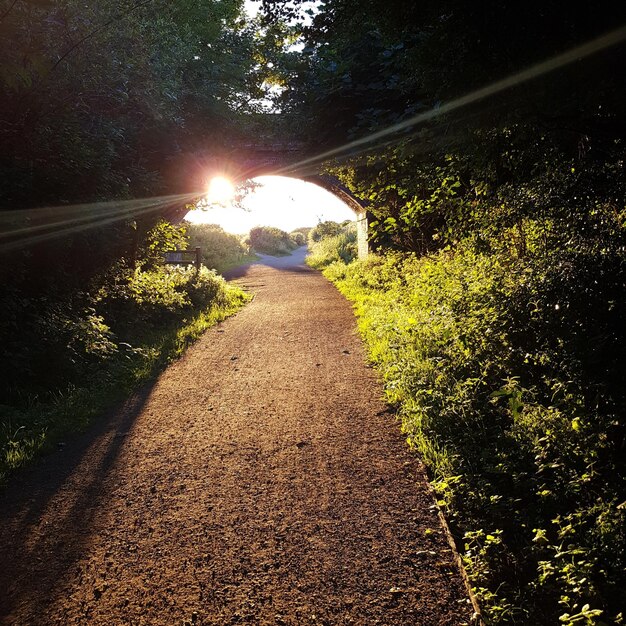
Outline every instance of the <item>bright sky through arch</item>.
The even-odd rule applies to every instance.
[[[331,220],[339,222],[355,219],[355,213],[343,202],[331,193],[315,184],[292,178],[277,176],[261,176],[253,180],[261,185],[246,196],[242,202],[244,209],[228,204],[222,207],[217,206],[202,210],[191,210],[185,218],[192,223],[208,223],[221,225],[228,233],[245,234],[254,226],[274,226],[289,232],[299,227],[314,226],[319,222]]]

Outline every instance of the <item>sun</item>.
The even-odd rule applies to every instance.
[[[227,178],[223,176],[216,176],[210,181],[206,198],[209,204],[218,204],[225,205],[229,203],[233,200],[235,193],[235,188],[232,182]]]

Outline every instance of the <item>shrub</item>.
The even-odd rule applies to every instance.
[[[341,233],[344,225],[333,221],[325,221],[319,223],[309,231],[308,236],[309,243],[316,243],[324,238],[337,235]]]
[[[292,237],[297,233],[301,233],[305,238],[305,244],[307,240],[308,242],[308,235],[309,233],[312,229],[312,227],[301,227],[294,229],[291,233]]]
[[[355,222],[346,222],[340,225],[335,222],[325,222],[317,225],[309,234],[309,249],[310,253],[307,259],[307,263],[315,268],[321,269],[335,262],[349,263],[358,257],[357,229]]]
[[[248,238],[249,245],[258,252],[277,256],[286,255],[292,252],[298,246],[287,232],[274,227],[263,226],[259,226],[251,229]]]
[[[592,255],[593,242],[581,242],[578,249],[564,248],[513,259],[508,251],[487,255],[462,246],[421,258],[399,252],[346,265],[337,261],[324,271],[353,302],[372,358],[383,374],[388,401],[397,407],[408,439],[426,461],[438,498],[450,518],[470,576],[490,623],[574,624],[619,621],[618,613],[626,604],[626,465],[624,458],[626,399],[622,381],[626,378],[626,310],[626,259],[619,238]]]
[[[145,268],[154,268],[160,266],[163,262],[165,252],[188,248],[189,240],[187,233],[187,229],[185,225],[177,226],[161,218],[147,233],[145,239],[139,250],[139,262]]]
[[[232,312],[246,300],[243,293],[227,284],[213,269],[162,265],[162,253],[169,249],[187,246],[184,230],[161,221],[148,233],[135,269],[123,257],[80,289],[56,290],[56,282],[52,279],[44,292],[34,296],[27,281],[2,286],[0,298],[3,314],[0,318],[0,333],[5,357],[0,363],[3,405],[0,409],[0,485],[6,473],[28,461],[59,433],[81,428],[123,390],[130,390],[135,383],[149,377],[158,365],[179,354],[186,344],[217,320]]]
[[[149,271],[136,270],[130,277],[126,285],[103,300],[104,307],[115,306],[115,299],[122,300],[128,305],[123,317],[135,321],[139,319],[156,323],[163,320],[165,315],[178,316],[194,308],[202,308],[212,303],[223,290],[225,280],[214,271],[202,266],[199,272],[192,266],[185,267],[164,265]]]
[[[25,395],[36,395],[77,379],[95,363],[105,361],[116,352],[117,348],[114,335],[101,313],[97,312],[88,296],[84,293],[56,300],[43,295],[38,298],[28,297],[18,289],[3,295],[2,302],[5,313],[0,322],[0,334],[3,338],[4,357],[1,362],[0,369],[4,399],[9,402]]]
[[[305,246],[307,243],[307,239],[306,235],[302,232],[298,231],[294,231],[290,233],[290,236],[293,241],[298,247]]]
[[[225,232],[220,226],[212,224],[188,224],[187,229],[191,248],[200,247],[202,252],[202,263],[208,267],[216,269],[219,273],[244,262],[250,257],[249,247],[244,244],[239,236]]]

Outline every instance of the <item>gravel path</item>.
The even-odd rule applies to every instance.
[[[349,303],[319,274],[304,267],[302,249],[291,257],[255,264],[240,272],[237,281],[256,295],[254,301],[234,317],[212,329],[156,381],[87,433],[21,476],[2,497],[0,520],[0,618],[5,624],[26,625],[210,625],[248,624],[271,625],[459,625],[468,622],[472,611],[418,460],[407,450],[397,424],[381,400],[382,388],[366,362]]]

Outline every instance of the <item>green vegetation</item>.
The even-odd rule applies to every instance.
[[[320,223],[310,230],[308,237],[308,245],[310,253],[307,259],[307,263],[317,269],[321,269],[337,261],[348,263],[357,258],[358,254],[356,223],[348,221],[341,224],[331,221]]]
[[[9,473],[25,464],[41,451],[49,448],[68,432],[84,428],[93,417],[150,378],[167,363],[181,354],[185,347],[209,327],[233,313],[247,301],[245,294],[205,267],[197,269],[162,265],[163,251],[187,243],[184,230],[160,221],[147,235],[138,266],[132,269],[123,258],[83,290],[58,292],[54,284],[37,295],[32,294],[30,281],[16,282],[3,294],[2,305],[5,312],[0,328],[5,357],[0,364],[4,403],[0,408],[0,483],[4,482]]]
[[[222,227],[212,224],[190,224],[186,226],[191,248],[200,247],[202,251],[202,263],[208,267],[215,269],[218,273],[222,273],[231,268],[249,262],[254,261],[256,257],[242,241],[241,237],[224,231]]]
[[[624,388],[626,353],[626,227],[626,212],[596,205],[583,236],[573,240],[575,226],[524,220],[523,240],[516,225],[501,231],[502,236],[487,243],[473,234],[455,245],[426,256],[398,252],[372,256],[364,261],[330,264],[324,272],[354,304],[370,355],[383,375],[388,402],[396,406],[408,439],[427,464],[439,501],[452,523],[468,572],[490,623],[566,623],[620,623],[619,614],[626,600],[626,467],[624,463]]]
[[[304,32],[306,47],[283,101],[302,140],[325,153],[325,170],[367,204],[373,258],[348,264],[336,259],[324,271],[354,303],[372,358],[382,372],[389,401],[398,407],[408,439],[426,461],[441,504],[447,512],[488,624],[622,624],[625,616],[626,402],[626,178],[623,115],[626,88],[616,69],[626,62],[626,46],[623,41],[544,74],[545,61],[597,38],[598,47],[608,42],[604,35],[626,22],[626,8],[603,0],[594,8],[539,1],[470,3],[453,1],[400,2],[333,0],[324,3]],[[341,255],[335,233],[311,246],[318,267]],[[533,80],[511,80],[507,89],[495,83],[537,65]],[[265,1],[267,15],[278,21],[291,8]]]
[[[267,125],[259,101],[269,97],[267,80],[273,72],[267,63],[284,34],[279,27],[261,33],[259,23],[244,17],[240,0],[121,2],[110,0],[88,3],[71,0],[60,2],[0,2],[0,211],[0,337],[4,357],[0,362],[0,477],[15,469],[67,431],[83,426],[91,416],[151,375],[205,327],[236,309],[245,299],[213,272],[162,267],[163,252],[189,245],[185,233],[167,223],[180,217],[205,185],[211,163],[197,156],[198,150],[231,150],[233,139],[261,133]],[[220,268],[236,260],[231,256],[209,261]]]
[[[203,188],[207,175],[207,164],[193,155],[202,145],[214,151],[231,148],[232,137],[260,133],[265,125],[259,100],[270,97],[267,86],[273,72],[262,59],[270,60],[282,35],[279,28],[259,32],[259,24],[243,16],[241,0],[165,1],[121,3],[116,0],[102,0],[86,4],[77,0],[0,2],[0,127],[0,205],[4,210],[195,191]]]
[[[305,246],[307,243],[307,239],[306,235],[302,232],[297,230],[290,232],[290,236],[293,241],[298,247]]]
[[[367,205],[374,258],[356,262],[351,229],[327,224],[297,234],[261,227],[252,230],[247,245],[268,254],[287,254],[308,236],[311,258],[355,303],[371,355],[382,371],[389,400],[398,407],[409,441],[424,457],[490,624],[613,625],[624,623],[626,471],[626,153],[624,125],[626,46],[621,35],[604,36],[626,22],[626,3],[512,2],[325,0],[313,9],[301,0],[262,0],[259,19],[246,19],[240,0],[118,3],[61,2],[7,2],[0,10],[0,197],[4,232],[0,247],[0,340],[7,356],[2,360],[4,469],[16,466],[55,436],[55,424],[91,411],[74,410],[93,390],[133,384],[178,350],[177,332],[194,333],[208,306],[218,316],[242,299],[211,273],[161,267],[161,254],[187,241],[185,233],[158,219],[180,214],[189,191],[203,187],[207,162],[217,162],[236,145],[270,144],[273,138],[308,149],[307,172],[330,174]],[[232,238],[209,226],[194,233],[212,265],[227,264],[242,252]],[[68,204],[168,194],[185,195],[153,202],[152,208]],[[595,40],[558,69],[550,60]],[[268,97],[277,106],[270,116],[262,113]],[[65,238],[47,238],[58,226]]]
[[[277,256],[284,256],[288,255],[300,245],[298,242],[301,238],[301,233],[294,233],[293,236],[279,228],[266,226],[259,226],[251,229],[246,241],[256,252]]]
[[[305,244],[308,239],[308,235],[312,229],[312,227],[299,227],[292,231],[291,234],[295,239],[298,233],[302,234],[305,238],[304,243],[305,241]]]

